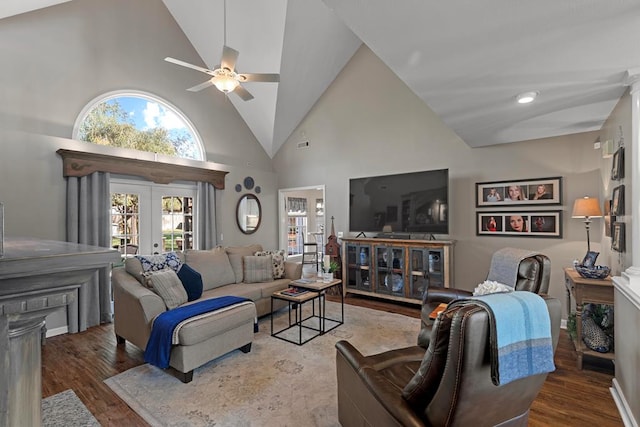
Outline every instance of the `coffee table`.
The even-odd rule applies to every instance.
[[[342,290],[342,283],[340,279],[335,279],[329,282],[303,281],[293,281],[290,286],[308,291],[308,292],[298,295],[287,295],[282,291],[274,292],[271,297],[271,335],[294,344],[301,345],[336,328],[344,323],[344,298]],[[330,318],[326,316],[326,304],[325,293],[329,289],[340,285],[341,307],[341,315],[340,319]],[[288,309],[289,321],[288,326],[278,331],[274,331],[273,322],[273,305],[274,300],[283,300],[288,302]],[[298,340],[293,340],[283,335],[286,331],[298,327]],[[312,313],[303,319],[302,306],[309,301],[312,303]],[[315,333],[303,340],[302,335],[303,329],[314,331]],[[318,328],[309,324],[311,319],[318,319]],[[295,321],[292,322],[291,315],[292,307],[295,315]],[[318,301],[318,311],[316,315],[315,302]],[[330,327],[326,327],[328,322],[332,324]]]

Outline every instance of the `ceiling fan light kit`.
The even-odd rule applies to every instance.
[[[539,92],[537,91],[528,91],[517,95],[516,99],[519,104],[527,104],[533,102],[539,94]]]
[[[225,68],[214,70],[214,77],[210,80],[216,87],[219,91],[226,93],[232,92],[239,85],[238,76],[235,72]]]

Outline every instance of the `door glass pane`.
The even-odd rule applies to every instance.
[[[124,257],[133,255],[138,252],[140,237],[140,216],[139,196],[136,194],[122,193],[111,193],[111,225],[112,247],[119,250]]]
[[[162,233],[163,249],[165,252],[170,251],[180,251],[188,249],[193,249],[193,197],[171,196],[162,196]]]

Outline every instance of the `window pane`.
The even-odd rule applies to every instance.
[[[202,145],[194,129],[184,115],[165,102],[150,95],[119,94],[106,96],[86,109],[79,126],[75,138],[96,144],[125,148],[197,160],[203,160],[203,154]]]
[[[162,238],[164,251],[181,251],[187,249],[193,249],[193,198],[189,197],[167,196],[162,197]]]
[[[138,251],[139,241],[140,237],[139,232],[139,200],[138,195],[134,194],[118,193],[111,193],[111,220],[112,226],[111,230],[112,240],[112,247],[119,250],[123,257],[135,255]]]

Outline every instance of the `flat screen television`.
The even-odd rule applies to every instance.
[[[364,232],[449,234],[448,190],[449,184],[448,169],[426,171],[369,177],[353,178],[349,180],[350,199],[349,204],[349,232]]]

